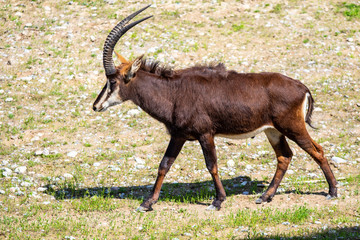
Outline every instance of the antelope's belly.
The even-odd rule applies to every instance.
[[[265,125],[250,132],[243,133],[239,134],[216,134],[216,136],[221,137],[233,139],[244,139],[253,137],[269,128],[274,128],[273,126],[269,125]]]

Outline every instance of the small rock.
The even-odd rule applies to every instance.
[[[2,174],[4,177],[8,177],[12,175],[12,170],[8,168],[2,168],[1,170]]]
[[[120,190],[120,188],[118,187],[111,187],[110,190],[110,192],[116,192]]]
[[[36,191],[43,192],[44,192],[48,189],[45,187],[40,187],[36,189],[38,190]]]
[[[227,166],[230,167],[234,167],[235,166],[235,162],[233,160],[229,160],[228,162],[227,160]]]
[[[294,171],[292,170],[288,170],[287,173],[290,174],[294,174]]]
[[[145,161],[142,159],[138,157],[134,157],[134,159],[136,162],[137,163],[143,165],[145,164]]]
[[[5,101],[6,102],[12,102],[13,100],[13,98],[9,97],[10,98],[6,98]]]
[[[323,111],[322,108],[318,107],[314,108],[314,111],[317,112],[322,112]]]
[[[10,192],[14,193],[21,190],[20,189],[19,187],[10,187],[9,190]]]
[[[26,195],[23,193],[25,192],[19,191],[15,193],[15,195],[20,196]]]
[[[96,162],[94,163],[93,164],[94,167],[98,167],[102,164],[100,162]]]
[[[50,153],[48,149],[44,149],[42,153],[42,155],[46,156],[50,155]]]
[[[245,186],[247,183],[247,181],[245,181],[240,184],[241,186]]]
[[[34,141],[39,141],[40,140],[39,136],[35,136],[31,139],[32,143]],[[35,155],[40,155],[42,154],[37,154],[39,150],[38,149],[35,153]],[[40,151],[41,151],[41,150],[40,149]]]
[[[332,157],[331,160],[336,163],[340,164],[341,163],[345,163],[348,161],[339,157]]]
[[[318,177],[318,175],[314,173],[308,173],[308,176],[312,178],[314,178]]]
[[[90,40],[93,42],[97,39],[93,36],[90,36]]]
[[[26,166],[19,166],[21,167],[17,167],[14,171],[16,173],[20,174],[24,174],[26,172],[27,168]]]
[[[111,5],[112,5],[117,1],[113,0],[103,0],[106,2]]]
[[[135,166],[137,169],[144,169],[145,167],[146,166],[140,164]]]
[[[254,168],[250,165],[246,165],[245,168],[247,170],[252,170]]]
[[[78,153],[75,151],[71,151],[67,153],[67,156],[70,157],[75,157]]]
[[[147,52],[150,53],[155,53],[158,49],[158,47],[152,47],[148,49]],[[125,42],[125,44],[126,44],[126,43]]]
[[[245,195],[249,195],[249,192],[247,191],[245,191],[241,194]]]
[[[321,222],[320,221],[316,221],[313,223],[317,224],[321,224]]]
[[[65,236],[65,239],[73,240],[76,239],[75,237],[71,236]]]
[[[21,184],[19,185],[26,187],[28,187],[32,185],[31,183],[27,182],[21,182]]]
[[[73,175],[69,174],[70,173],[66,173],[63,175],[66,179],[70,179],[73,178]]]
[[[8,160],[2,160],[2,165],[6,165],[10,162]],[[360,162],[360,157],[359,160]]]
[[[288,222],[284,222],[281,224],[286,225],[290,225],[290,223]]]
[[[130,116],[135,116],[140,114],[142,112],[140,110],[136,109],[132,109],[130,110],[126,113]]]
[[[0,194],[5,194],[5,191],[4,190],[0,190]]]
[[[120,168],[113,165],[110,165],[107,167],[114,171],[120,171],[121,169]]]
[[[268,151],[260,151],[259,150],[258,155],[263,156],[269,153]]]
[[[34,155],[37,156],[39,156],[43,154],[43,151],[42,150],[39,150],[35,151]]]

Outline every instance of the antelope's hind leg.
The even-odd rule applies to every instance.
[[[286,140],[284,135],[277,130],[272,128],[265,130],[265,133],[276,154],[277,159],[278,163],[277,164],[277,168],[274,176],[268,188],[262,196],[256,200],[256,203],[259,204],[263,202],[270,202],[274,196],[279,185],[287,169],[293,155],[291,150]]]
[[[329,187],[329,195],[326,197],[329,199],[337,197],[337,182],[334,175],[324,154],[322,147],[313,140],[308,133],[306,129],[302,130],[303,134],[299,134],[292,136],[291,136],[296,143],[313,158],[318,165],[319,165],[323,172],[328,183]]]

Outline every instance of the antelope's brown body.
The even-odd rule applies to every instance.
[[[214,141],[214,136],[220,136],[234,138],[248,138],[264,131],[276,154],[278,163],[274,177],[268,188],[256,202],[271,201],[287,169],[293,154],[286,141],[286,137],[292,140],[313,157],[323,171],[329,185],[329,197],[337,197],[336,180],[324,155],[321,146],[312,140],[307,131],[305,123],[311,124],[310,120],[313,108],[313,99],[309,90],[305,85],[298,81],[277,73],[240,73],[226,69],[223,64],[204,66],[196,66],[179,70],[173,70],[162,66],[157,62],[144,59],[140,57],[130,62],[118,54],[121,65],[115,68],[110,56],[116,43],[123,34],[134,25],[147,19],[145,18],[129,25],[125,25],[130,19],[147,8],[144,8],[120,22],[109,35],[104,47],[104,65],[107,76],[107,82],[94,104],[94,111],[104,111],[109,107],[128,100],[133,102],[154,118],[165,124],[171,137],[168,147],[159,167],[158,176],[151,194],[141,205],[139,211],[151,210],[152,205],[158,200],[163,179],[178,155],[184,143],[188,140],[198,140],[202,148],[204,154],[206,165],[213,179],[216,191],[216,197],[209,209],[219,209],[226,196],[218,174],[217,159]]]

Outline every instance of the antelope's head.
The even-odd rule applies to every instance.
[[[129,61],[127,60],[119,54],[115,52],[121,64],[116,67],[113,60],[112,55],[114,51],[114,47],[121,37],[123,35],[130,29],[139,23],[146,20],[153,16],[149,16],[134,22],[130,24],[126,25],[130,20],[150,6],[149,5],[130,15],[117,24],[112,30],[107,37],[104,45],[103,56],[103,63],[107,80],[105,85],[95,101],[93,105],[93,110],[99,112],[103,112],[108,108],[115,105],[119,104],[123,102],[122,90],[135,76],[141,65],[142,56],[138,57],[133,61]]]

